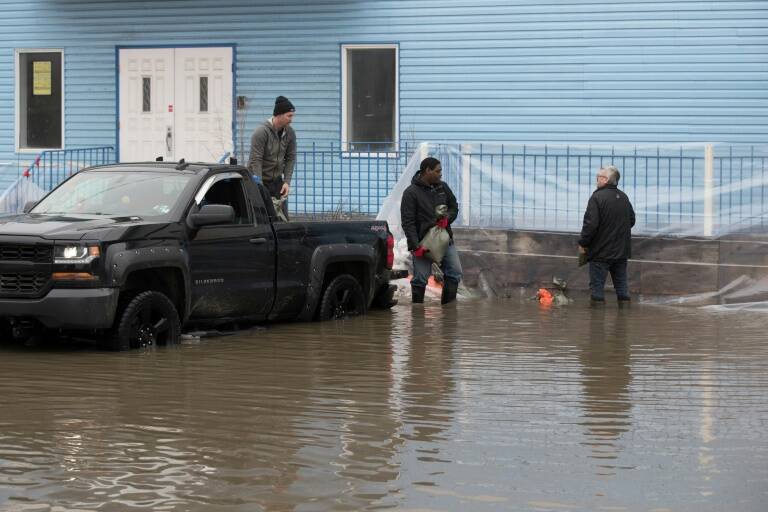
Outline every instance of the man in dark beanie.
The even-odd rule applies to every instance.
[[[432,270],[432,260],[427,255],[428,250],[420,243],[434,225],[446,230],[450,237],[450,242],[440,264],[444,276],[441,303],[446,304],[455,301],[459,282],[462,276],[462,269],[458,253],[453,242],[453,234],[450,225],[458,216],[458,204],[455,196],[447,184],[442,181],[442,167],[440,161],[429,156],[421,162],[420,169],[413,177],[410,186],[404,191],[401,201],[401,221],[403,230],[406,236],[408,249],[412,253],[413,273],[411,283],[412,303],[423,303],[427,282]]]
[[[287,199],[290,189],[290,184],[296,160],[296,135],[290,125],[294,117],[295,109],[292,103],[285,96],[278,96],[275,101],[272,117],[268,119],[256,128],[252,136],[248,168],[253,175],[260,177],[263,183],[273,198],[282,200],[282,210],[286,218],[288,217]]]

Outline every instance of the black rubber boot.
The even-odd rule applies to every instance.
[[[421,286],[412,286],[412,303],[424,303],[425,288],[427,287]]]
[[[457,293],[458,285],[458,281],[449,278],[445,278],[441,297],[441,304],[447,304],[455,301]]]

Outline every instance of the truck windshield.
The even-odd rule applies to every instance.
[[[114,217],[132,216],[147,217],[165,216],[173,210],[193,176],[188,174],[139,171],[130,172],[124,171],[113,172],[99,171],[78,173],[51,193],[32,209],[30,213],[43,214],[67,214],[100,215]]]

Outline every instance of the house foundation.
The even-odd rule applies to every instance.
[[[630,290],[633,295],[652,296],[685,297],[691,302],[704,304],[746,302],[757,300],[768,300],[768,235],[732,235],[721,239],[686,237],[682,238],[657,236],[651,237],[633,236],[633,256],[629,265],[629,278]],[[578,267],[577,247],[578,233],[566,233],[507,230],[454,228],[456,241],[462,260],[465,285],[495,296],[516,296],[527,288],[552,287],[553,276],[564,279],[570,291],[588,291],[588,266]],[[611,289],[610,277],[605,289]]]

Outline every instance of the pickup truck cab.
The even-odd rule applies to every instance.
[[[391,306],[394,287],[389,284],[394,242],[384,221],[326,222],[278,222],[269,194],[243,167],[235,165],[152,162],[91,167],[74,174],[24,213],[0,218],[0,333],[18,337],[40,328],[98,334],[96,338],[117,351],[152,344],[178,343],[183,326],[242,321],[323,320],[364,313],[373,305]]]

